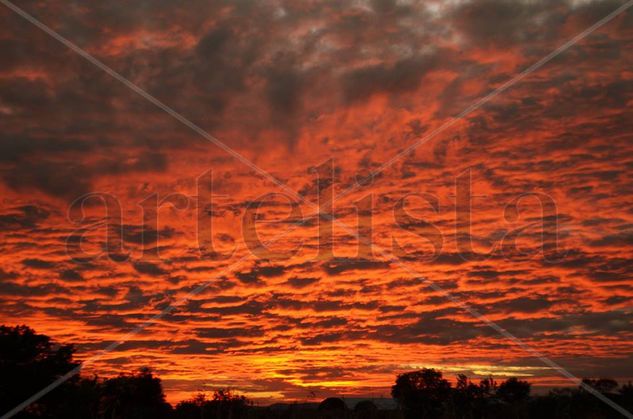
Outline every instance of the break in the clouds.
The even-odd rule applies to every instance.
[[[170,398],[208,386],[233,386],[259,399],[304,398],[307,389],[323,394],[354,390],[367,395],[388,388],[396,372],[421,364],[467,371],[486,364],[537,375],[543,384],[562,383],[561,378],[458,306],[462,301],[576,374],[630,378],[631,335],[633,200],[631,173],[633,162],[633,14],[629,9],[438,136],[405,154],[375,177],[366,175],[621,5],[620,1],[376,1],[337,2],[229,1],[200,2],[18,2],[20,7],[192,122],[231,147],[308,200],[317,202],[324,184],[338,191],[358,187],[319,219],[308,205],[296,205],[273,184],[5,7],[0,8],[0,150],[1,230],[0,311],[3,323],[27,323],[38,331],[75,344],[84,358],[115,341],[154,314],[197,289],[196,295],[94,365],[95,372],[109,374],[148,363],[165,377]],[[319,237],[319,222],[331,217],[363,232],[406,264],[405,268],[380,252],[370,252],[349,232],[335,226],[330,237]],[[465,231],[458,188],[466,173],[471,181],[471,229]],[[199,208],[199,177],[212,170],[212,203]],[[212,230],[212,248],[197,246],[200,208]],[[252,244],[285,231],[289,234],[263,251]],[[150,199],[161,201],[157,225],[147,218]],[[74,200],[86,193],[100,193],[78,205]],[[257,237],[250,235],[248,219],[257,224]],[[370,210],[361,206],[372,194]],[[371,214],[371,226],[359,221]]]

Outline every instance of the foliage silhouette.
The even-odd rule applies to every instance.
[[[380,417],[380,413],[378,408],[375,403],[370,400],[364,400],[357,403],[354,407],[354,411],[357,417],[361,418],[372,419],[376,419]]]
[[[117,377],[105,380],[101,385],[100,410],[101,415],[108,418],[133,419],[142,419],[146,418],[165,419],[169,417],[171,412],[171,406],[165,401],[160,378],[154,377],[150,369],[144,369],[136,374],[128,375],[122,374]]]
[[[363,400],[356,404],[355,408],[353,409],[357,412],[364,412],[368,413],[377,411],[379,409],[378,408],[375,403],[370,400]]]
[[[346,406],[344,401],[340,398],[330,397],[325,399],[319,404],[318,409],[320,411],[342,411],[347,410],[347,406]]]
[[[72,360],[74,349],[71,345],[55,345],[48,336],[38,334],[32,329],[26,326],[0,326],[0,412],[5,413],[63,375],[80,365]],[[79,379],[75,378],[62,386],[55,392],[51,392],[43,398],[27,407],[21,417],[55,417],[65,413],[58,408],[67,405],[63,399],[69,395],[70,390]]]
[[[397,375],[396,383],[392,388],[392,396],[403,408],[407,418],[419,417],[419,415],[430,418],[440,417],[445,409],[445,404],[449,397],[451,389],[451,386],[448,380],[444,379],[441,372],[434,369],[425,369]]]
[[[531,386],[527,381],[521,381],[514,377],[512,377],[500,384],[495,393],[503,400],[509,403],[520,403],[526,401],[530,394]]]
[[[189,400],[183,401],[177,404],[174,413],[174,417],[178,419],[238,419],[245,416],[247,411],[252,404],[245,396],[235,394],[229,390],[216,390],[210,398],[201,393]]]
[[[96,419],[335,419],[469,419],[523,418],[606,419],[621,417],[617,412],[582,387],[553,389],[548,394],[531,396],[531,384],[513,377],[498,383],[491,377],[485,378],[476,383],[464,375],[457,375],[454,387],[437,369],[423,369],[399,374],[392,388],[392,395],[400,409],[380,409],[370,400],[361,401],[350,411],[342,399],[334,397],[327,398],[318,405],[311,403],[286,405],[286,409],[256,406],[244,396],[236,394],[229,390],[217,390],[209,396],[202,394],[181,402],[173,409],[165,400],[161,380],[147,368],[137,372],[104,379],[75,376],[18,414],[16,418],[29,419],[41,418]],[[8,327],[0,325],[0,414],[3,414],[61,376],[80,365],[73,358],[74,350],[72,346],[59,344],[25,326]],[[619,386],[617,382],[609,378],[583,379],[584,384],[592,387],[624,408],[633,411],[633,384],[629,383]]]

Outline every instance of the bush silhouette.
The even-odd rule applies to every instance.
[[[73,361],[74,349],[72,345],[59,345],[55,343],[47,336],[37,333],[32,329],[26,326],[18,326],[12,327],[0,326],[0,410],[3,414],[23,402],[28,398],[60,377],[76,368],[80,364]],[[53,417],[63,413],[62,408],[67,405],[67,401],[63,399],[69,395],[70,388],[78,381],[76,377],[60,387],[59,391],[51,392],[41,399],[27,407],[22,415],[26,417],[30,414],[42,417]]]
[[[392,388],[392,396],[403,408],[407,417],[418,417],[422,415],[429,418],[440,417],[449,398],[451,391],[451,386],[449,382],[442,377],[442,373],[434,369],[424,369],[397,375],[396,383]]]
[[[251,403],[245,396],[236,394],[228,390],[216,390],[210,398],[203,394],[198,394],[192,399],[180,402],[176,407],[174,416],[179,419],[238,419],[245,416]]]
[[[423,369],[399,374],[392,388],[392,395],[399,405],[401,410],[381,410],[370,399],[359,402],[351,412],[342,398],[330,397],[322,401],[317,408],[312,404],[293,404],[294,408],[278,409],[255,407],[246,397],[227,390],[217,390],[209,396],[202,394],[181,402],[173,409],[165,400],[161,380],[147,368],[137,372],[104,379],[97,377],[88,378],[75,376],[16,415],[16,418],[113,419],[377,419],[429,418],[456,419],[536,418],[540,419],[569,418],[590,419],[619,417],[619,413],[585,389],[588,385],[625,409],[633,410],[633,386],[630,382],[622,386],[610,378],[584,379],[583,386],[555,389],[544,395],[530,396],[531,384],[513,377],[498,383],[490,376],[475,383],[464,375],[458,375],[455,387],[436,369]],[[0,326],[0,414],[4,414],[29,397],[79,365],[73,358],[74,348],[70,345],[59,344],[25,326]]]
[[[355,413],[356,412],[362,412],[367,413],[374,412],[378,410],[378,408],[374,402],[370,400],[363,400],[356,404],[354,408]]]
[[[167,418],[171,412],[171,407],[165,400],[160,379],[154,376],[149,369],[142,369],[139,373],[130,375],[122,374],[117,377],[105,380],[101,385],[100,413],[108,418],[133,419]]]
[[[344,401],[340,398],[330,397],[325,399],[319,404],[318,409],[320,411],[343,411],[348,409]]]
[[[530,383],[526,381],[521,381],[514,377],[512,377],[504,382],[497,388],[496,392],[500,399],[510,403],[517,403],[522,402],[528,399],[530,393],[531,387]]]

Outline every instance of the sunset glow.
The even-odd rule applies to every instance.
[[[0,5],[0,179],[1,205],[0,324],[24,324],[59,341],[74,344],[85,375],[111,376],[148,366],[160,377],[170,403],[216,388],[233,388],[264,405],[282,400],[313,401],[332,395],[387,397],[396,374],[425,367],[441,369],[451,381],[461,372],[473,377],[527,377],[537,389],[575,384],[540,357],[549,359],[576,377],[611,377],[623,382],[633,379],[633,8],[624,10],[532,72],[478,105],[479,101],[618,8],[624,1],[504,1],[320,1],[42,2],[22,1],[14,3],[191,123],[184,123],[8,8]]]

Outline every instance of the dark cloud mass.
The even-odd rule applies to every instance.
[[[75,344],[84,358],[127,336],[125,344],[100,358],[87,373],[109,376],[151,364],[161,372],[171,402],[202,388],[236,388],[265,403],[284,398],[299,400],[313,390],[320,394],[387,394],[395,373],[428,365],[443,369],[533,375],[539,385],[561,384],[561,377],[472,313],[478,313],[576,374],[632,379],[633,204],[633,7],[625,11],[511,86],[512,78],[625,3],[614,0],[314,1],[192,1],[184,5],[166,1],[38,2],[27,0],[15,3],[170,108],[167,113],[5,7],[0,5],[0,250],[0,317],[8,324],[27,324],[55,338]],[[158,321],[132,337],[125,335],[176,302]],[[321,205],[322,215],[296,197]],[[266,178],[242,159],[271,174]],[[175,111],[190,123],[174,120]],[[341,194],[329,208],[327,199]]]

